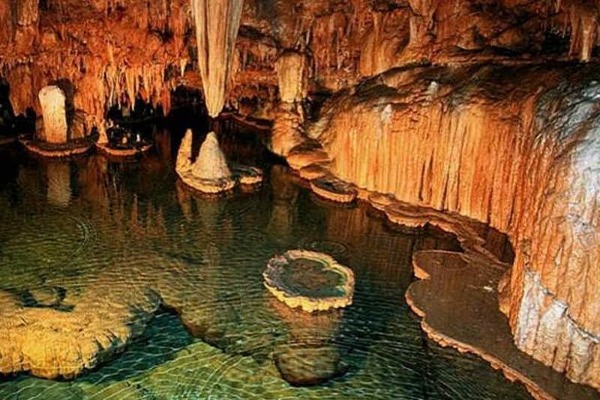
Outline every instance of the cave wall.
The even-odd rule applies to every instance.
[[[311,92],[331,92],[353,86],[362,79],[398,66],[414,63],[469,63],[486,61],[507,62],[553,59],[590,59],[598,40],[597,9],[595,3],[576,0],[553,1],[541,0],[466,1],[412,0],[318,0],[307,2],[288,2],[281,0],[245,0],[234,60],[234,71],[229,103],[240,112],[271,119],[278,96],[276,65],[279,55],[288,50],[300,52],[307,58]],[[0,28],[0,76],[5,77],[11,85],[11,102],[17,113],[23,113],[28,106],[40,112],[37,94],[41,88],[60,79],[69,79],[76,88],[75,107],[100,120],[108,107],[138,95],[155,106],[161,104],[167,113],[170,108],[170,91],[179,84],[201,89],[191,4],[190,0],[165,0],[149,2],[140,0],[0,0],[0,17],[4,23]]]
[[[600,241],[597,205],[600,199],[599,168],[600,74],[595,66],[474,66],[455,67],[422,67],[393,70],[363,84],[357,89],[340,92],[326,103],[319,121],[310,127],[308,134],[321,143],[332,161],[331,170],[335,175],[370,191],[392,194],[398,200],[457,213],[488,223],[509,234],[516,253],[515,265],[502,286],[502,309],[508,316],[518,347],[547,365],[564,372],[573,380],[600,388]]]

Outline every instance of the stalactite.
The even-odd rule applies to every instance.
[[[0,1],[0,21],[3,21],[0,24],[0,43],[8,43],[12,42],[14,35],[14,28],[12,14],[12,9],[10,1]]]
[[[196,34],[198,53],[198,61],[200,68],[207,107],[210,116],[216,117],[222,109],[225,102],[227,89],[231,78],[231,69],[236,38],[240,22],[243,5],[243,0],[192,0],[192,5],[196,28]]]
[[[29,26],[37,23],[39,16],[39,0],[21,0],[16,2],[17,8],[17,22],[19,26]]]
[[[305,55],[299,53],[290,51],[285,51],[280,57],[276,63],[276,67],[279,80],[279,89],[281,101],[289,103],[299,102],[308,95],[308,68]]]
[[[598,9],[595,7],[591,7],[576,3],[572,3],[569,10],[569,15],[571,35],[571,39],[570,52],[572,56],[578,57],[580,61],[585,62],[590,61],[593,48],[596,45],[599,34]]]

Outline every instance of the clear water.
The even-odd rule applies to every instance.
[[[230,145],[230,157],[261,165],[268,171],[265,184],[255,193],[236,192],[233,196],[219,199],[195,197],[179,186],[173,170],[175,143],[167,132],[157,132],[157,151],[136,162],[113,163],[99,156],[67,161],[33,161],[14,149],[0,148],[0,289],[28,298],[38,293],[60,293],[65,313],[76,309],[86,294],[115,303],[130,301],[132,290],[149,290],[161,297],[162,305],[144,331],[124,352],[73,381],[44,380],[25,375],[0,377],[0,399],[357,399],[514,399],[529,398],[523,387],[509,382],[480,359],[440,347],[427,340],[402,297],[412,278],[410,254],[417,249],[457,249],[455,239],[439,231],[413,237],[389,228],[365,206],[343,208],[322,202],[296,183],[283,166],[267,164],[253,139],[242,145]],[[312,316],[282,306],[268,294],[262,283],[262,273],[270,257],[296,247],[327,252],[354,270],[357,282],[353,305],[346,310]],[[304,372],[322,371],[334,377],[312,387],[294,387],[281,377],[281,369]]]

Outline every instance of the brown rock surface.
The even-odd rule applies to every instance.
[[[28,106],[40,111],[37,94],[41,88],[59,79],[67,79],[75,86],[74,107],[102,120],[107,107],[138,96],[168,113],[171,106],[170,91],[179,84],[200,88],[204,81],[215,80],[214,92],[207,96],[211,109],[228,100],[246,114],[269,115],[268,109],[277,99],[278,77],[276,63],[284,50],[307,55],[308,88],[332,91],[353,86],[361,79],[394,67],[416,62],[468,62],[492,60],[507,62],[568,58],[593,61],[593,49],[598,43],[598,13],[593,4],[582,0],[498,2],[492,7],[487,0],[463,1],[379,1],[355,0],[341,3],[330,0],[294,2],[246,0],[242,9],[242,1],[200,1],[174,0],[166,3],[129,0],[116,2],[72,0],[59,2],[18,1],[18,7],[11,7],[11,0],[1,0],[0,17],[5,23],[0,26],[0,69],[11,87],[11,103],[17,113],[24,113]],[[208,14],[192,13],[194,6],[198,11],[207,10],[216,18],[209,21]],[[239,38],[233,43],[237,17],[240,21]],[[228,76],[232,78],[230,95],[226,97]],[[189,34],[197,28],[198,35]],[[208,64],[216,65],[209,71]]]
[[[57,86],[46,86],[39,92],[39,100],[41,105],[44,124],[42,130],[38,139],[49,143],[58,144],[63,144],[67,143],[67,133],[68,129],[66,115],[66,98],[64,92]]]
[[[352,304],[355,281],[353,271],[347,267],[340,264],[332,257],[322,253],[304,250],[289,250],[283,254],[273,257],[267,264],[267,268],[263,273],[264,285],[277,299],[291,308],[297,308],[310,313],[346,307]]]
[[[422,280],[412,284],[406,294],[407,300],[415,312],[423,317],[422,326],[429,336],[443,345],[455,347],[461,351],[474,353],[480,355],[494,367],[502,370],[509,379],[523,382],[532,395],[539,399],[597,399],[597,392],[591,388],[568,382],[564,376],[523,353],[515,346],[504,316],[497,308],[497,296],[496,287],[506,266],[472,253],[466,254],[437,251],[422,251],[414,254],[413,261],[416,276]]]
[[[600,242],[594,226],[598,224],[595,204],[600,194],[595,184],[594,167],[598,162],[595,133],[599,118],[594,99],[600,90],[592,72],[587,68],[493,67],[464,67],[460,68],[420,68],[390,72],[360,88],[356,93],[336,98],[327,105],[322,120],[309,133],[321,142],[333,161],[331,170],[340,178],[372,191],[390,193],[400,200],[470,216],[509,233],[515,246],[516,260],[505,294],[509,300],[507,310],[518,347],[576,381],[600,388],[599,359],[596,355],[600,340],[600,280],[596,255]]]

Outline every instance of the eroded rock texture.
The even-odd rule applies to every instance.
[[[600,292],[598,253],[599,249],[597,202],[600,195],[597,184],[599,111],[597,103],[600,88],[594,68],[572,67],[474,67],[416,68],[389,72],[351,92],[343,93],[326,104],[322,120],[308,133],[320,141],[332,159],[331,169],[338,176],[368,190],[392,194],[399,200],[463,214],[488,223],[510,234],[515,247],[516,262],[505,291],[504,311],[508,313],[518,347],[573,379],[599,388]]]
[[[66,100],[64,92],[57,86],[47,86],[42,89],[39,94],[39,100],[41,105],[43,118],[43,127],[38,134],[38,138],[49,143],[62,144],[67,143],[67,133],[68,129],[66,115]]]
[[[225,179],[231,178],[232,175],[227,163],[225,156],[219,146],[219,143],[216,135],[214,132],[210,132],[207,136],[201,147],[197,158],[192,168],[193,175],[199,178],[212,180]]]
[[[74,107],[85,112],[89,118],[103,119],[107,107],[133,101],[137,97],[168,112],[171,106],[170,91],[179,84],[201,88],[205,79],[219,82],[215,93],[207,96],[210,108],[217,108],[218,102],[230,103],[244,113],[270,118],[278,95],[277,60],[287,52],[297,52],[306,56],[311,91],[333,91],[355,85],[359,80],[398,66],[422,62],[464,62],[561,59],[591,60],[592,51],[598,40],[598,11],[593,2],[578,0],[548,1],[449,1],[353,0],[346,2],[327,0],[292,2],[265,0],[232,1],[216,2],[177,0],[166,2],[148,2],[139,0],[105,1],[19,1],[15,8],[10,0],[0,0],[0,17],[4,22],[0,28],[0,74],[11,86],[11,103],[17,113],[24,113],[29,106],[40,112],[37,94],[42,87],[61,79],[70,81],[75,88]],[[226,97],[223,87],[231,74],[231,90]],[[239,35],[232,45],[237,17],[240,21]],[[213,61],[218,68],[207,69]],[[207,19],[209,15],[224,18]]]

